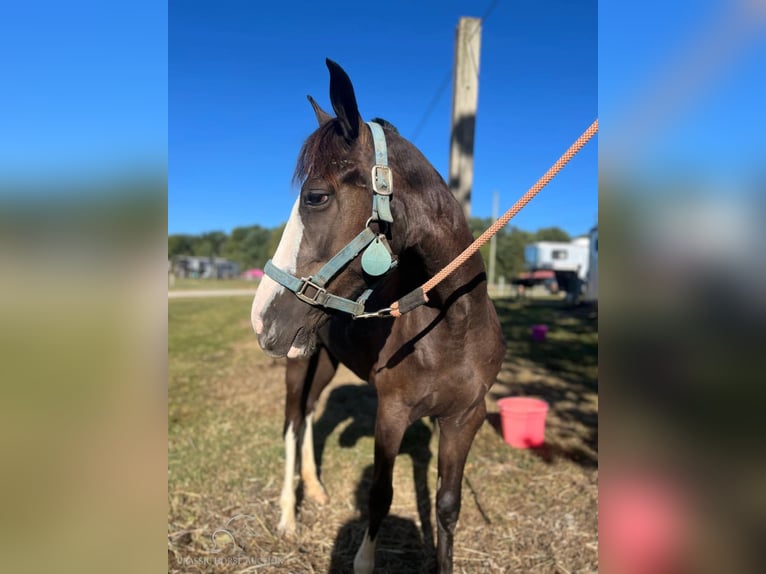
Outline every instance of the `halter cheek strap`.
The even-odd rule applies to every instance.
[[[372,216],[373,220],[379,220],[391,223],[393,222],[393,217],[390,210],[390,197],[393,191],[391,170],[388,165],[387,148],[384,131],[380,124],[373,122],[366,122],[372,133],[375,152],[375,164],[372,168],[371,174],[371,178],[373,190],[373,201]]]
[[[363,258],[363,269],[370,275],[384,275],[396,266],[396,261],[385,260],[385,241],[368,227],[370,222],[375,221],[393,222],[390,206],[390,198],[393,192],[391,171],[388,165],[386,140],[382,126],[374,122],[366,122],[372,133],[375,152],[375,164],[372,168],[371,177],[373,191],[372,214],[364,229],[312,276],[300,278],[276,267],[270,259],[264,267],[264,273],[279,284],[293,292],[300,300],[310,305],[333,309],[351,314],[355,318],[375,316],[388,316],[381,314],[369,314],[364,312],[364,303],[371,292],[368,288],[356,302],[327,292],[325,285],[366,248],[371,253]]]

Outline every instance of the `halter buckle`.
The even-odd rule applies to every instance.
[[[377,164],[372,167],[371,174],[371,178],[373,190],[377,195],[388,196],[392,195],[393,190],[392,181],[392,173],[390,167],[385,165]]]
[[[327,293],[327,290],[313,282],[311,277],[305,278],[301,278],[301,286],[295,293],[299,299],[311,305],[320,305],[324,304],[318,300],[322,295]],[[310,287],[317,291],[312,295],[307,295],[306,290]]]

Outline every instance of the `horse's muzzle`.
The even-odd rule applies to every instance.
[[[266,329],[256,336],[260,346],[265,353],[272,357],[279,357],[298,358],[308,355],[313,347],[312,338],[303,328],[299,328],[292,336],[288,333],[281,332],[272,325],[270,329]]]

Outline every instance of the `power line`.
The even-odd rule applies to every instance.
[[[488,17],[492,12],[496,6],[498,4],[499,0],[493,0],[492,2],[481,18],[482,22],[485,22]]]
[[[446,75],[436,92],[424,114],[412,134],[410,141],[414,143],[432,112],[433,112],[444,91],[449,84],[452,74],[451,70]]]
[[[439,86],[420,120],[413,131],[410,141],[414,143],[424,127],[426,123],[442,96],[449,83],[452,76],[452,72],[450,69],[447,73]],[[493,0],[480,19],[483,26],[487,19],[499,2],[499,0]],[[472,33],[468,40],[478,31],[478,26]]]

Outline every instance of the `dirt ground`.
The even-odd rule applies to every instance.
[[[293,539],[277,535],[283,452],[281,435],[284,400],[284,361],[267,358],[257,347],[248,322],[250,298],[234,297],[229,299],[169,301],[169,486],[168,572],[352,572],[352,561],[365,530],[366,491],[372,475],[375,392],[343,368],[321,398],[315,422],[315,448],[330,501],[325,507],[298,498],[298,531]],[[562,301],[496,301],[509,347],[504,367],[487,397],[488,420],[479,432],[466,465],[462,510],[455,538],[454,559],[456,572],[588,573],[597,571],[597,440],[597,317],[592,309],[566,307]],[[432,572],[435,568],[434,504],[438,434],[432,421],[425,419],[410,427],[395,466],[393,507],[382,528],[376,553],[376,572],[406,573]],[[542,397],[550,404],[545,445],[537,449],[513,449],[502,440],[496,400],[511,395]],[[542,322],[550,327],[546,342],[530,341],[529,327]]]

